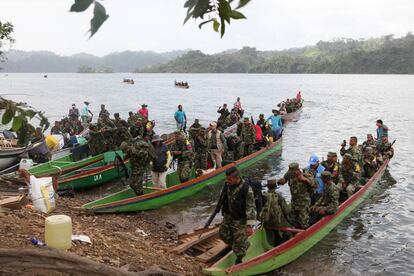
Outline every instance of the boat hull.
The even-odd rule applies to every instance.
[[[185,198],[195,194],[203,189],[207,186],[213,185],[223,181],[225,178],[225,171],[229,168],[236,165],[241,171],[251,166],[255,163],[281,150],[282,148],[282,139],[280,139],[273,144],[235,162],[197,178],[191,180],[184,183],[175,185],[166,189],[146,194],[136,197],[131,189],[128,189],[107,197],[87,204],[83,206],[84,208],[91,209],[98,213],[107,213],[124,212],[143,211],[157,208]],[[176,174],[174,173],[168,176],[169,177],[177,178]],[[150,187],[151,183],[148,184]]]
[[[302,106],[301,108],[293,112],[285,114],[281,116],[284,123],[295,121],[299,120],[299,118],[302,112],[303,108]]]
[[[310,227],[284,243],[276,247],[272,247],[266,240],[265,230],[261,228],[250,238],[252,246],[247,251],[246,260],[242,264],[230,266],[235,263],[235,255],[231,252],[216,263],[211,267],[203,270],[204,273],[210,275],[255,275],[275,270],[294,261],[321,240],[340,223],[366,199],[374,188],[376,184],[380,179],[389,161],[386,161],[372,178],[356,193],[341,204],[336,214],[332,215],[326,216]],[[258,251],[264,251],[260,254],[257,254]]]

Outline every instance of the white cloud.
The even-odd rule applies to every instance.
[[[413,29],[414,4],[408,0],[366,0],[362,1],[352,0],[343,1],[333,0],[254,0],[243,11],[249,19],[232,23],[223,40],[207,26],[200,30],[197,25],[190,21],[184,26],[182,24],[185,14],[183,6],[184,1],[158,0],[107,0],[103,2],[110,16],[96,36],[89,40],[87,35],[92,9],[86,13],[76,14],[67,12],[74,0],[0,0],[0,20],[4,21],[8,20],[14,22],[16,43],[14,48],[28,50],[50,50],[63,54],[71,54],[79,52],[86,52],[101,55],[114,51],[131,50],[143,50],[164,51],[190,48],[210,52],[215,52],[231,48],[239,48],[243,46],[254,46],[260,49],[279,49],[309,45],[321,40],[329,40],[335,37],[364,38],[389,34],[403,35]]]

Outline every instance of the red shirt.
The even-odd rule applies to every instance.
[[[140,114],[147,119],[148,119],[148,109],[146,108],[142,108],[138,110],[139,115]]]
[[[259,125],[255,125],[256,135],[256,142],[261,142],[263,138],[262,135],[262,130],[260,126]]]

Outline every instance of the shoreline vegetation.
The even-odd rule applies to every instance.
[[[228,50],[214,54],[206,54],[198,50],[181,50],[164,53],[157,53],[146,51],[135,52],[129,51],[114,53],[101,57],[83,53],[70,56],[60,56],[51,52],[40,51],[34,52],[29,52],[13,50],[7,52],[8,60],[0,65],[2,73],[37,72],[97,73],[116,72],[155,73],[268,73],[275,74],[279,73],[306,74],[414,74],[414,35],[410,32],[405,36],[396,38],[392,35],[375,38],[357,40],[344,38],[335,39],[331,41],[320,41],[315,45],[276,51],[261,51],[251,47],[244,47],[239,50]]]

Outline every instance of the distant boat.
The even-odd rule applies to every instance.
[[[132,79],[123,79],[123,83],[133,84],[132,85],[134,84],[134,80]]]
[[[175,87],[188,89],[190,87],[187,81],[185,82],[179,82],[175,81],[175,83],[174,81]]]

